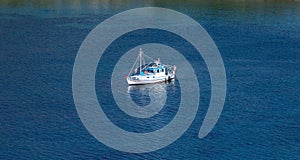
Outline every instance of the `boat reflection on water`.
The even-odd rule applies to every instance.
[[[148,107],[158,106],[162,106],[165,104],[167,97],[167,91],[175,90],[174,89],[175,85],[175,81],[171,81],[171,82],[160,83],[141,85],[132,85],[128,86],[128,88],[127,92],[130,97],[135,104],[141,107],[145,107],[150,106]]]

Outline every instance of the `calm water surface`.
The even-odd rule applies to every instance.
[[[0,159],[154,159],[300,159],[300,29],[300,2],[292,1],[257,1],[253,2],[237,1],[191,1],[185,2],[177,1],[104,1],[64,1],[56,0],[47,2],[41,1],[17,1],[2,0],[0,4],[0,131]],[[210,78],[205,64],[200,56],[186,56],[197,70],[201,91],[201,98],[197,117],[184,135],[168,147],[147,154],[135,154],[120,152],[110,148],[97,141],[83,126],[76,111],[72,95],[72,69],[77,52],[83,40],[92,29],[104,20],[119,12],[134,8],[148,6],[163,7],[176,10],[188,15],[200,23],[212,37],[219,49],[225,65],[227,77],[227,95],[224,109],[217,124],[210,134],[203,139],[198,139],[198,132],[210,101]],[[104,69],[99,64],[96,76],[96,92],[108,117],[121,128],[134,132],[147,132],[159,129],[172,120],[178,108],[180,93],[179,81],[161,85],[169,93],[166,105],[159,114],[149,119],[135,119],[121,112],[115,104],[112,96],[103,91],[109,90],[111,71],[109,67]],[[110,60],[107,66],[113,66],[121,55],[131,48],[141,44],[150,42],[167,44],[179,50],[197,55],[194,49],[175,35],[158,30],[146,29],[132,32],[121,37],[110,46],[102,60]],[[151,87],[132,87],[125,91],[136,103],[142,106],[149,104],[149,91]]]

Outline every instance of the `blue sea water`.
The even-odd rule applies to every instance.
[[[0,2],[0,135],[0,159],[189,159],[300,159],[300,28],[300,2],[292,1],[249,2],[241,1],[191,1],[187,2],[175,1],[87,1],[57,1],[48,2],[30,1],[8,1]],[[101,22],[119,12],[134,8],[147,6],[164,7],[176,10],[193,18],[205,28],[217,45],[224,62],[227,76],[227,95],[223,111],[214,129],[203,139],[198,139],[198,133],[210,101],[210,78],[206,65],[200,56],[185,56],[197,70],[201,97],[197,117],[184,135],[167,147],[150,153],[138,154],[121,152],[108,147],[98,141],[86,130],[77,113],[72,94],[72,72],[75,58],[80,45],[91,30]],[[105,92],[110,89],[110,66],[114,65],[121,54],[134,47],[147,42],[168,44],[180,51],[192,53],[196,52],[190,45],[175,35],[160,30],[146,29],[129,33],[121,37],[110,46],[103,58],[99,63],[96,75],[96,92],[106,114],[118,127],[134,132],[148,132],[164,127],[174,116],[178,108],[180,89],[178,81],[168,84],[163,84],[168,94],[167,104],[159,114],[149,119],[133,118],[121,112],[116,105],[110,93]],[[149,103],[148,91],[137,87],[130,90],[130,95],[134,101],[142,106]],[[102,68],[103,61],[108,62],[105,69]]]

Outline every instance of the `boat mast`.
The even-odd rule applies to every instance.
[[[141,69],[142,61],[142,49],[140,47],[140,56],[139,54],[140,60],[140,73],[141,75],[141,71],[142,67]]]

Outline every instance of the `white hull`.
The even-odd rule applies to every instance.
[[[127,80],[126,78],[128,84],[131,85],[137,85],[150,84],[164,82],[169,81],[173,79],[174,79],[175,75],[172,75],[172,76],[164,78],[157,79],[143,80],[132,80],[131,78],[127,77]]]
[[[127,82],[129,85],[136,85],[149,84],[163,82],[166,80],[130,80],[128,77]]]

